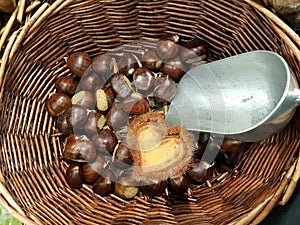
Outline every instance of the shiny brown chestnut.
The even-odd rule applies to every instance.
[[[65,115],[66,114],[61,114],[63,115],[58,116],[56,121],[56,125],[59,132],[66,134],[69,134],[73,132],[73,127],[69,124]]]
[[[177,177],[171,178],[170,177],[169,181],[171,192],[175,193],[182,194],[186,193],[191,184],[192,180],[190,176],[187,174],[182,174],[182,175]]]
[[[148,100],[139,93],[135,92],[133,92],[130,96],[126,97],[122,102],[123,108],[126,112],[133,114],[140,114],[144,113],[149,112],[150,108],[150,104],[149,104]]]
[[[191,63],[200,62],[204,60],[207,56],[207,44],[205,41],[196,38],[189,41],[181,48],[180,56],[181,58],[184,63]]]
[[[79,162],[90,162],[94,161],[97,155],[95,146],[94,145],[90,140],[83,140],[69,139],[67,142],[63,151],[63,157],[65,160]]]
[[[163,37],[157,42],[156,46],[156,50],[157,56],[161,59],[169,59],[174,57],[178,54],[179,50],[179,46],[178,43],[180,39],[178,35],[169,35],[164,37]]]
[[[250,142],[244,142],[232,139],[226,138],[224,138],[221,145],[221,149],[232,152],[238,152],[245,151],[250,148],[251,144]]]
[[[54,117],[57,116],[61,115],[65,110],[66,108],[71,106],[72,104],[70,97],[66,94],[62,93],[54,93],[50,95],[49,99],[47,99],[46,104],[46,108],[49,114]]]
[[[88,113],[87,109],[79,105],[73,105],[65,109],[64,115],[66,118],[69,125],[72,126],[73,130],[75,130],[82,129],[88,117]]]
[[[129,117],[129,113],[128,113],[123,110],[123,108],[122,104],[117,105],[113,106],[107,114],[106,117],[106,122],[107,124],[112,130],[117,131],[128,124]]]
[[[140,190],[141,190],[143,194],[150,196],[158,196],[163,194],[168,185],[168,181],[166,180],[156,180],[152,179],[154,180],[148,181],[151,183],[146,185],[140,186]]]
[[[78,82],[74,77],[70,76],[63,76],[65,77],[60,77],[55,83],[55,87],[59,93],[60,92],[61,92],[71,96],[75,94],[78,83]]]
[[[97,181],[99,179],[106,167],[109,162],[107,159],[99,154],[98,154],[96,158],[93,162],[83,164],[83,178],[85,182],[89,183],[93,183]]]
[[[214,165],[215,164],[211,165],[206,162],[196,158],[193,158],[192,162],[191,162],[187,171],[189,176],[194,180],[197,182],[201,182],[201,183],[212,178],[215,170],[215,167]]]
[[[106,113],[110,110],[113,105],[115,97],[113,92],[111,88],[109,87],[97,87],[95,92],[96,106],[98,110],[102,113]]]
[[[112,130],[108,129],[104,129],[93,135],[91,139],[96,147],[98,151],[103,152],[107,152],[112,153],[118,143],[118,140],[116,136]]]
[[[128,78],[124,75],[120,73],[117,73],[112,76],[110,80],[110,83],[112,90],[114,93],[117,99],[123,99],[130,95],[133,92],[131,84]]]
[[[137,58],[131,53],[127,52],[124,52],[122,57],[121,58],[118,66],[119,70],[119,72],[128,76],[132,75],[134,72],[139,66]]]
[[[161,68],[161,72],[171,77],[175,82],[179,82],[181,78],[182,78],[186,71],[186,67],[185,66],[181,60],[180,57],[176,57],[174,58],[169,60],[165,62]]]
[[[88,134],[94,134],[101,130],[104,126],[106,122],[106,119],[104,115],[99,112],[98,112],[93,111],[89,113],[87,120],[84,125],[84,131]]]
[[[78,189],[82,187],[83,181],[83,177],[82,166],[79,164],[72,164],[66,169],[65,179],[67,183],[71,188]]]
[[[67,65],[70,70],[76,77],[80,78],[83,76],[90,66],[92,61],[90,56],[88,53],[84,52],[74,52],[76,53],[72,53],[67,59]]]
[[[104,78],[103,80],[105,80],[105,78],[107,78],[111,75],[113,66],[112,65],[112,57],[107,54],[105,54],[98,56],[92,63],[92,67],[93,71],[99,75],[100,75]]]
[[[77,105],[79,105],[87,109],[93,109],[95,108],[95,104],[94,97],[92,93],[93,92],[87,91],[80,91],[75,94],[74,94],[72,98],[71,97],[72,104]]]
[[[156,51],[152,50],[147,50],[149,51],[145,51],[142,56],[142,64],[147,68],[151,70],[156,71],[160,69],[163,63],[161,59],[159,59],[156,53]]]
[[[158,80],[157,85],[154,90],[153,95],[154,96],[156,101],[159,102],[171,102],[171,101],[175,96],[177,91],[177,87],[175,82],[172,78],[168,77],[159,77]]]
[[[104,83],[101,79],[100,75],[96,74],[93,70],[90,70],[81,78],[78,87],[79,85],[80,90],[89,91],[93,93],[94,93],[95,87],[96,89],[97,85]]]
[[[152,92],[154,88],[155,78],[155,76],[153,72],[149,69],[145,67],[139,67],[133,74],[133,80],[134,84],[137,89],[137,91],[145,95],[146,95]]]
[[[126,144],[122,143],[120,143],[114,153],[114,158],[113,165],[117,168],[122,169],[126,169],[130,167],[133,163],[133,158],[131,154],[131,150],[132,151]]]
[[[93,186],[92,188],[93,192],[100,195],[104,195],[114,190],[115,186],[115,179],[114,175],[110,170],[106,170],[103,175],[101,175],[99,179],[97,181]]]

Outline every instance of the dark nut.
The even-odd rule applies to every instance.
[[[193,158],[193,159],[190,165],[189,164],[188,172],[189,176],[194,180],[198,182],[204,182],[207,180],[211,179],[213,175],[215,170],[215,166],[213,165],[211,165],[206,162],[200,160],[196,158]]]
[[[131,154],[131,149],[126,145],[122,143],[120,143],[114,153],[114,158],[113,165],[117,168],[122,169],[126,169],[130,167],[133,163],[133,158]]]
[[[123,109],[127,112],[133,114],[140,114],[144,113],[149,112],[150,109],[150,105],[147,99],[145,98],[140,94],[136,92],[133,93],[122,101]]]
[[[116,98],[120,99],[124,99],[125,98],[131,94],[133,90],[132,89],[131,84],[127,77],[119,72],[111,77],[110,84],[111,82],[111,87],[116,97]]]
[[[150,70],[144,67],[140,67],[134,72],[133,77],[133,81],[138,91],[143,94],[146,95],[152,92],[154,88],[155,77],[154,73]]]
[[[60,132],[66,134],[72,133],[73,131],[73,127],[69,124],[65,115],[66,114],[61,114],[63,115],[58,116],[56,121],[57,127],[59,131]]]
[[[100,176],[100,177],[96,183],[94,184],[92,189],[94,193],[101,195],[104,195],[114,190],[115,186],[115,181],[114,183],[115,178],[113,174],[113,173],[108,170],[104,172],[103,176]]]
[[[192,179],[191,178],[189,175],[185,174],[182,175],[178,177],[171,178],[170,177],[169,182],[171,189],[172,192],[175,193],[181,194],[186,193],[191,184]]]
[[[72,53],[67,59],[67,65],[70,70],[72,73],[73,74],[79,78],[81,78],[85,73],[87,71],[91,64],[91,58],[88,53],[82,52],[74,52],[76,53]]]
[[[65,178],[68,185],[72,188],[73,188],[77,189],[82,187],[83,182],[83,178],[82,169],[81,165],[77,164],[71,164],[66,171]]]
[[[102,80],[106,80],[105,79],[106,76],[107,78],[111,75],[112,71],[112,60],[111,56],[107,55],[108,54],[104,54],[102,55],[101,55],[94,60],[92,64],[92,68],[97,74],[102,76],[104,79]]]
[[[246,151],[251,145],[251,143],[249,142],[244,142],[231,139],[227,138],[224,138],[222,142],[221,149],[228,151],[235,152]]]
[[[163,61],[159,59],[154,50],[148,50],[150,51],[146,51],[143,53],[143,57],[142,62],[145,67],[154,71],[156,71],[160,69],[162,65]]]
[[[171,102],[171,100],[175,97],[177,89],[175,81],[172,78],[168,77],[160,77],[159,80],[159,82],[157,82],[157,85],[154,90],[153,94],[157,102]]]
[[[177,44],[179,41],[179,36],[177,35],[173,35],[171,36],[167,36],[162,38],[157,42],[156,47],[156,52],[159,58],[162,59],[167,59],[172,58],[176,56],[179,50],[179,45]]]
[[[88,116],[88,112],[87,109],[79,105],[73,105],[71,106],[65,110],[64,116],[66,117],[68,123],[73,129],[74,130],[82,129],[86,121]]]
[[[88,140],[78,140],[70,139],[72,140],[68,140],[64,149],[63,153],[63,157],[64,159],[69,161],[84,162],[90,162],[94,161],[97,155],[95,147],[93,143],[94,142],[92,142]]]
[[[66,76],[64,77],[60,77],[55,83],[55,87],[59,93],[60,92],[70,95],[74,95],[75,94],[78,83],[78,82],[74,77],[70,76]]]
[[[167,189],[168,184],[167,180],[163,180],[161,181],[153,179],[154,180],[149,181],[149,184],[141,186],[140,189],[143,193],[144,194],[150,196],[155,196],[162,195],[165,191],[166,187]]]
[[[119,68],[120,73],[124,74],[128,76],[133,74],[135,70],[139,67],[138,63],[137,58],[135,58],[133,54],[128,52],[125,52],[121,58],[120,62],[118,66],[120,69]]]
[[[63,93],[53,93],[46,102],[46,108],[50,115],[53,116],[58,116],[62,114],[65,110],[66,108],[71,106],[72,104],[71,100],[69,96]]]
[[[86,181],[88,183],[93,183],[97,181],[98,180],[105,169],[108,163],[108,162],[105,158],[98,154],[98,155],[94,161],[90,163],[85,163],[83,166],[83,175],[84,181]]]
[[[77,105],[79,105],[85,108],[90,109],[94,109],[95,107],[95,103],[93,94],[89,91],[79,91],[71,98],[72,104]]]
[[[183,63],[180,58],[181,57],[176,57],[172,59],[165,62],[162,67],[161,70],[161,72],[171,77],[175,82],[179,82],[181,78],[182,78],[186,71],[186,69]]]
[[[101,80],[100,75],[96,74],[93,70],[90,70],[82,77],[79,83],[79,86],[81,90],[89,91],[93,93],[98,84],[105,83]]]
[[[112,153],[114,149],[118,143],[118,140],[115,134],[109,129],[106,129],[102,130],[98,133],[94,135],[93,136],[91,140],[92,140],[96,147],[98,151],[103,152],[107,152],[105,151]]]
[[[106,120],[105,116],[98,112],[90,112],[88,116],[88,118],[84,125],[84,131],[88,133],[89,134],[94,134],[101,130],[104,126],[106,122]]]
[[[191,63],[200,62],[204,60],[206,58],[207,54],[207,43],[199,39],[194,39],[192,40],[187,42],[183,47],[180,54],[182,61],[186,63]]]
[[[122,109],[122,105],[116,105],[111,108],[106,117],[107,123],[107,124],[112,130],[117,131],[128,124],[129,114]]]

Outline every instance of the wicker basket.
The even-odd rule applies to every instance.
[[[237,165],[232,171],[220,174],[210,181],[211,186],[204,184],[194,189],[192,197],[186,198],[175,196],[150,198],[138,197],[129,201],[122,200],[113,194],[101,197],[92,193],[88,187],[84,187],[79,190],[70,189],[64,180],[65,165],[60,159],[62,145],[54,134],[55,121],[45,111],[44,104],[49,94],[54,91],[54,80],[69,73],[64,58],[73,51],[86,51],[94,57],[120,45],[136,40],[155,40],[166,34],[179,34],[185,41],[194,37],[204,38],[210,44],[210,61],[257,49],[263,49],[275,51],[284,57],[300,80],[300,41],[298,36],[285,24],[268,10],[251,0],[233,0],[229,1],[217,0],[87,0],[83,1],[69,0],[59,0],[50,5],[44,4],[29,18],[21,29],[17,30],[11,35],[3,53],[0,71],[1,97],[1,136],[0,140],[1,148],[0,160],[1,164],[0,202],[12,215],[26,224],[241,224],[258,223],[264,219],[274,206],[286,204],[293,191],[300,176],[299,134],[300,112],[298,110],[289,125],[279,133],[264,141],[252,144],[251,148],[242,154]]]

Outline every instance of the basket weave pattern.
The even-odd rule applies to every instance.
[[[0,140],[1,152],[0,159],[2,172],[6,181],[6,188],[29,219],[39,224],[221,224],[248,223],[265,210],[275,205],[289,181],[299,160],[300,111],[298,111],[289,125],[278,134],[260,143],[254,143],[248,151],[240,155],[239,162],[233,172],[221,174],[211,180],[211,188],[204,184],[194,189],[192,198],[188,198],[172,195],[152,198],[138,197],[130,201],[123,200],[112,194],[108,196],[98,196],[92,193],[88,187],[84,187],[79,190],[70,189],[64,179],[65,165],[60,159],[63,145],[56,136],[55,122],[44,109],[45,101],[54,90],[54,81],[58,78],[69,74],[64,57],[75,51],[85,51],[94,57],[124,44],[130,46],[134,40],[155,40],[166,34],[179,34],[184,41],[197,37],[206,40],[210,45],[209,62],[240,53],[258,49],[272,50],[283,56],[300,80],[299,51],[297,55],[277,32],[277,25],[246,1],[198,0],[117,0],[111,1],[88,0],[84,1],[74,1],[43,22],[31,35],[25,36],[24,41],[12,57],[7,66],[2,86]],[[143,49],[132,45],[132,52],[139,54]]]

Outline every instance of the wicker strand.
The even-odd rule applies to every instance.
[[[278,189],[275,193],[272,198],[261,213],[258,215],[257,216],[253,222],[253,224],[258,224],[266,218],[266,217],[271,211],[275,206],[279,200],[287,186],[290,181],[295,169],[297,161],[295,161],[291,167],[289,169],[283,179]]]
[[[15,21],[19,7],[17,6],[13,13],[12,14],[6,25],[3,30],[3,34],[1,35],[0,44],[0,52],[1,52],[5,42],[6,41],[9,34]]]
[[[26,2],[26,0],[19,0],[18,4],[19,8],[17,16],[17,21],[21,24],[23,24],[24,23],[23,18],[25,8]]]
[[[26,8],[25,13],[26,14],[28,14],[38,6],[42,3],[41,2],[37,0],[36,0],[33,2]]]
[[[297,164],[295,170],[295,171],[287,188],[283,197],[282,196],[282,200],[277,203],[277,204],[282,206],[286,204],[288,202],[292,195],[298,183],[300,175],[300,153],[297,162]]]
[[[299,48],[300,48],[300,39],[299,35],[297,35],[291,27],[290,27],[277,16],[269,10],[263,6],[256,2],[252,0],[243,0],[248,3],[265,15],[266,17],[270,19],[277,25],[296,43],[298,47]],[[295,55],[296,54],[298,59],[300,60],[300,54],[299,49],[297,50],[299,51],[295,51]]]

